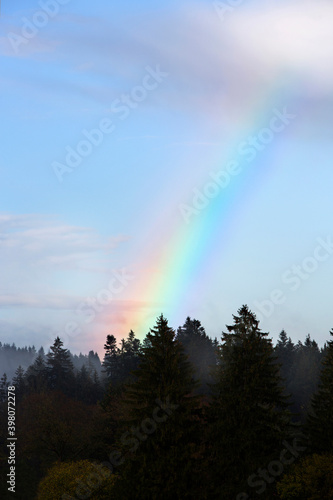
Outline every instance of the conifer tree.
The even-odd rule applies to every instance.
[[[107,335],[105,346],[104,344],[105,354],[104,359],[102,364],[103,370],[106,374],[110,382],[116,383],[119,382],[120,378],[120,356],[119,358],[120,351],[117,346],[117,342],[116,338],[112,335]]]
[[[168,325],[168,321],[161,315],[157,320],[156,328],[150,330],[139,367],[135,373],[137,378],[125,387],[125,402],[122,420],[125,420],[119,440],[119,445],[124,461],[121,471],[122,479],[119,483],[121,490],[118,494],[120,498],[147,499],[194,498],[195,476],[195,442],[200,439],[200,432],[196,429],[197,407],[197,399],[192,395],[196,385],[192,376],[192,368],[185,355],[181,344],[175,340],[175,332]]]
[[[327,341],[325,357],[322,363],[322,368],[318,390],[313,397],[311,407],[306,424],[306,433],[310,439],[309,448],[312,452],[323,453],[328,452],[333,454],[333,340]],[[329,333],[333,338],[333,328]]]
[[[254,492],[247,480],[256,473],[257,469],[266,465],[272,460],[278,458],[283,447],[282,442],[288,435],[290,420],[287,399],[283,394],[283,389],[279,374],[279,366],[274,355],[271,340],[266,338],[268,334],[261,331],[257,319],[246,305],[238,309],[238,316],[233,316],[234,324],[227,327],[228,332],[222,334],[222,343],[219,350],[219,364],[216,371],[216,382],[214,386],[214,395],[211,407],[211,447],[213,476],[212,480],[216,488],[212,495],[218,498],[236,498],[239,493],[248,491],[251,498]]]
[[[290,337],[288,339],[287,333],[283,329],[279,335],[279,339],[277,343],[275,348],[275,352],[281,365],[281,373],[282,377],[288,379],[290,375],[294,357],[295,347]]]
[[[189,359],[195,370],[195,375],[201,382],[200,392],[205,393],[209,392],[207,384],[212,383],[211,372],[212,369],[216,364],[217,359],[216,354],[216,344],[206,333],[204,328],[199,320],[193,319],[187,317],[183,326],[178,328],[176,337],[182,344]]]
[[[9,384],[8,380],[7,375],[8,374],[4,373],[0,380],[0,402],[8,401],[7,400],[7,393]]]
[[[102,394],[101,386],[96,370],[90,373],[86,365],[83,365],[76,375],[76,395],[77,399],[87,404],[95,404],[101,398]]]
[[[101,374],[101,364],[100,359],[97,352],[96,353],[92,350],[90,350],[88,354],[88,368],[90,373],[94,373],[92,372],[96,371],[98,376],[99,375]]]
[[[302,423],[306,420],[306,415],[310,408],[311,404],[311,400],[318,387],[320,372],[320,366],[322,358],[322,354],[319,349],[317,344],[308,334],[303,345],[301,341],[298,342],[295,350],[294,361],[288,387],[289,392],[293,394],[294,403],[293,407],[293,411],[300,415]]]
[[[67,394],[73,393],[74,388],[74,377],[73,366],[68,349],[63,348],[63,343],[59,337],[54,340],[54,344],[50,347],[50,351],[47,355],[47,363],[48,381],[50,389],[55,390],[59,390]]]
[[[116,338],[112,335],[107,336],[106,344],[104,345],[105,353],[103,364],[103,368],[106,373],[109,380],[114,385],[122,384],[130,378],[132,373],[138,366],[141,350],[141,344],[140,340],[135,338],[135,333],[131,330],[128,335],[127,339],[121,339],[121,348],[117,347],[117,343]]]
[[[45,360],[44,362],[45,357],[42,351],[38,350],[39,353],[33,364],[29,366],[25,374],[25,378],[27,385],[28,391],[33,392],[37,392],[39,393],[46,390],[47,386],[47,374]]]
[[[16,396],[19,398],[24,394],[25,386],[24,370],[20,364],[19,366],[15,371],[15,375],[13,378],[12,382],[15,387]]]
[[[122,375],[124,379],[128,378],[133,371],[137,369],[140,360],[141,344],[140,340],[135,338],[136,337],[132,329],[128,335],[127,340],[122,339],[121,353]]]

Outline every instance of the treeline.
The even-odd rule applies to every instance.
[[[14,377],[16,369],[20,366],[25,371],[34,362],[38,355],[45,357],[45,353],[43,347],[37,350],[36,350],[35,346],[16,347],[15,343],[10,344],[0,342],[0,374],[6,374],[8,380],[10,380]],[[81,369],[83,365],[89,365],[89,363],[93,363],[98,374],[101,375],[101,362],[98,354],[91,350],[88,355],[80,353],[79,355],[69,353],[74,367],[77,370]]]
[[[72,356],[57,336],[47,355],[40,351],[28,368],[17,367],[11,384],[16,386],[17,410],[17,489],[15,497],[22,499],[72,499],[77,498],[116,499],[231,499],[242,500],[255,498],[306,499],[333,498],[333,341],[328,341],[322,350],[308,334],[304,342],[293,343],[284,330],[275,346],[247,306],[242,306],[219,342],[209,338],[199,320],[189,318],[175,333],[162,315],[143,341],[136,338],[133,331],[118,345],[114,335],[108,335],[104,347],[105,353],[101,372],[98,355],[91,351],[80,367],[75,368]],[[0,459],[2,467],[1,498],[11,498],[6,488],[6,395],[8,383],[4,374],[0,382],[1,414],[0,445]]]

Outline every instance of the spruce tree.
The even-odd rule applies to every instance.
[[[59,390],[67,394],[72,394],[74,391],[74,377],[73,366],[68,349],[63,348],[63,343],[59,337],[54,340],[54,344],[50,347],[50,351],[47,355],[47,364],[48,382],[50,390]]]
[[[25,383],[24,370],[20,364],[19,367],[15,370],[15,375],[13,378],[12,383],[15,387],[15,389],[16,395],[18,399],[22,397],[24,393],[26,385]]]
[[[39,393],[47,390],[47,371],[45,361],[45,357],[43,353],[39,349],[39,353],[33,364],[29,366],[25,374],[25,378],[27,386],[27,390],[30,392],[37,392]]]
[[[0,380],[0,402],[3,402],[7,401],[8,391],[9,382],[8,381],[7,375],[8,374],[4,373]]]
[[[132,377],[132,373],[138,366],[140,358],[141,348],[141,344],[140,340],[135,338],[135,333],[131,330],[128,335],[127,339],[121,339],[121,348],[117,347],[117,343],[116,338],[112,335],[107,336],[106,344],[104,345],[105,353],[103,364],[103,368],[109,380],[114,386],[121,385],[127,381]]]
[[[309,439],[309,450],[318,453],[333,453],[333,340],[327,341],[325,357],[322,363],[322,368],[318,390],[313,396],[310,411],[307,420],[305,429]],[[329,333],[333,338],[333,329]]]
[[[120,363],[120,351],[117,346],[117,342],[116,338],[112,335],[107,335],[105,346],[104,344],[105,354],[104,359],[102,365],[104,373],[106,373],[108,380],[112,382],[112,383],[116,383],[120,381],[121,370]]]
[[[198,418],[197,401],[193,394],[196,384],[192,376],[193,371],[180,343],[175,340],[175,332],[168,325],[168,321],[161,315],[157,320],[156,327],[148,333],[139,368],[135,371],[136,379],[126,386],[122,419],[124,423],[118,443],[124,462],[119,470],[122,478],[119,482],[119,498],[144,499],[194,498],[196,460],[195,453],[197,447],[196,443],[200,438],[200,433],[197,429],[195,419]]]
[[[87,404],[96,404],[98,400],[102,397],[102,389],[100,381],[97,374],[96,370],[90,373],[85,363],[81,368],[76,375],[76,398],[81,401]]]
[[[88,354],[88,368],[90,373],[93,373],[95,370],[99,376],[100,374],[101,376],[101,364],[100,359],[97,352],[96,353],[92,350],[90,350]]]
[[[134,332],[131,329],[126,340],[122,339],[121,353],[122,377],[124,380],[131,376],[131,373],[138,368],[138,365],[140,360],[141,344],[140,340],[135,338]]]
[[[216,372],[216,382],[213,387],[214,395],[210,411],[211,425],[211,464],[213,472],[212,481],[214,485],[213,498],[235,498],[243,492],[248,492],[251,498],[256,498],[255,490],[248,481],[250,477],[272,460],[277,459],[283,447],[283,441],[288,435],[290,420],[287,399],[283,394],[283,389],[279,374],[279,366],[276,362],[271,341],[259,327],[259,322],[246,305],[238,309],[238,316],[233,316],[234,324],[227,327],[228,332],[222,334],[222,343],[219,350],[219,362]]]
[[[294,359],[295,353],[295,347],[290,337],[288,337],[286,332],[283,329],[279,335],[279,339],[277,343],[275,348],[275,352],[281,365],[281,376],[287,380],[289,380]]]
[[[200,380],[201,384],[199,391],[201,393],[209,393],[208,383],[212,383],[211,372],[212,369],[216,364],[217,359],[216,354],[216,346],[214,342],[206,333],[204,328],[199,320],[193,319],[187,317],[183,326],[178,328],[176,339],[181,342],[189,359],[195,370],[195,377]]]
[[[288,389],[293,395],[294,403],[293,410],[300,415],[301,422],[305,422],[307,414],[311,405],[311,400],[318,387],[320,372],[320,367],[322,358],[322,354],[320,351],[316,342],[311,340],[310,335],[307,335],[304,345],[300,340],[298,343],[295,350],[294,361]]]

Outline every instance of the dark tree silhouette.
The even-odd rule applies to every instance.
[[[175,340],[175,332],[168,325],[168,321],[161,315],[157,320],[156,326],[147,336],[149,341],[143,355],[138,369],[135,373],[137,379],[126,386],[119,444],[122,455],[126,458],[121,471],[122,479],[119,483],[119,498],[146,499],[194,498],[194,489],[197,482],[195,477],[196,463],[195,455],[196,441],[200,439],[200,434],[196,427],[197,410],[198,400],[191,395],[196,386],[192,376],[193,371],[181,344]]]
[[[326,354],[322,364],[322,368],[318,390],[313,397],[311,407],[306,424],[306,431],[310,439],[309,447],[312,451],[321,453],[328,452],[333,453],[333,339],[327,342]],[[333,329],[329,333],[333,338]]]
[[[73,392],[74,380],[73,364],[71,360],[69,351],[63,347],[63,343],[59,337],[54,340],[54,344],[50,347],[50,351],[47,355],[47,364],[46,362],[48,378],[48,383],[51,390],[59,390],[67,394]]]
[[[220,348],[220,362],[216,372],[216,383],[214,387],[214,396],[211,408],[211,436],[213,481],[215,488],[214,494],[219,498],[235,498],[240,493],[248,490],[252,499],[255,490],[249,488],[248,478],[256,473],[257,469],[277,458],[283,447],[282,442],[288,435],[290,428],[290,415],[286,398],[283,394],[283,389],[271,340],[266,338],[268,334],[261,331],[257,319],[246,305],[238,309],[238,316],[233,316],[234,324],[227,327],[228,332],[222,334],[222,344]]]
[[[187,317],[187,318],[183,326],[178,328],[176,339],[181,342],[189,359],[195,370],[195,377],[201,381],[200,393],[209,393],[208,383],[212,383],[211,369],[216,366],[217,358],[216,349],[217,351],[217,339],[214,341],[207,335],[204,328],[198,320]]]

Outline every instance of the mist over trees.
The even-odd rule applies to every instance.
[[[38,356],[43,359],[46,357],[43,347],[36,350],[35,346],[27,347],[16,347],[15,343],[9,344],[0,342],[0,374],[6,373],[9,380],[12,380],[16,370],[20,365],[25,371],[31,366]],[[88,355],[80,353],[80,355],[69,353],[72,362],[75,369],[81,369],[83,365],[86,365],[88,369],[92,368],[96,370],[98,375],[101,375],[101,362],[98,354],[91,350]]]
[[[16,397],[17,459],[17,485],[15,497],[21,499],[48,499],[56,491],[57,498],[134,499],[192,499],[315,498],[312,483],[316,482],[319,498],[333,498],[332,472],[333,450],[333,339],[322,348],[307,334],[303,342],[294,343],[283,329],[275,346],[247,306],[241,306],[219,340],[210,338],[199,320],[188,317],[175,332],[162,314],[142,342],[132,330],[120,342],[111,334],[106,336],[103,361],[93,350],[86,354],[72,355],[58,336],[46,353],[33,347],[18,348],[13,344],[0,344],[0,497],[10,498],[6,485],[8,451],[6,447],[7,427],[7,387],[14,384]]]

